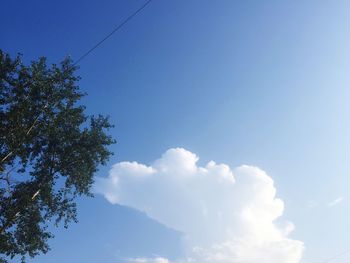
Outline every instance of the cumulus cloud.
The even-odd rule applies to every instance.
[[[294,228],[293,223],[279,219],[283,215],[284,205],[282,200],[276,197],[276,191],[273,180],[262,170],[256,167],[244,165],[234,169],[225,164],[217,164],[212,160],[202,167],[197,164],[199,158],[194,154],[182,148],[174,148],[167,151],[149,166],[135,162],[121,162],[114,165],[110,171],[109,176],[105,178],[100,177],[96,179],[95,192],[104,195],[107,200],[114,204],[126,205],[144,212],[153,219],[165,225],[183,233],[185,242],[188,249],[188,258],[178,262],[213,263],[298,263],[301,259],[303,248],[303,242],[288,237]],[[149,259],[141,258],[134,262],[170,262],[162,258]]]

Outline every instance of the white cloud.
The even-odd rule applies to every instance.
[[[344,201],[344,198],[343,197],[339,197],[334,200],[328,203],[328,206],[332,207],[337,205]]]
[[[175,148],[167,151],[156,161],[152,165],[148,166],[134,162],[123,162],[115,164],[112,168],[107,178],[96,178],[95,191],[105,196],[111,203],[129,206],[144,212],[150,217],[167,226],[182,232],[188,249],[189,259],[180,262],[211,263],[296,263],[300,261],[304,247],[302,242],[290,238],[289,234],[294,228],[293,223],[280,221],[276,225],[276,219],[282,216],[284,208],[284,202],[277,198],[273,180],[262,170],[256,167],[243,165],[233,170],[226,164],[216,164],[213,160],[203,167],[197,166],[198,156],[182,148]],[[137,259],[147,261],[133,261],[136,262],[157,262],[150,259]]]

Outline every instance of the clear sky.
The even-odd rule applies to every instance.
[[[284,201],[284,214],[269,226],[274,227],[284,220],[293,222],[296,229],[285,238],[289,241],[302,241],[305,248],[301,260],[282,260],[276,263],[319,263],[350,248],[350,198],[349,194],[350,176],[350,2],[345,0],[333,1],[318,0],[302,1],[265,1],[153,0],[149,6],[106,42],[80,63],[81,89],[89,94],[83,101],[89,113],[109,114],[116,128],[111,132],[118,142],[112,149],[115,153],[107,167],[101,168],[97,175],[106,185],[115,177],[143,168],[162,175],[161,169],[173,169],[173,158],[180,158],[180,166],[194,154],[200,158],[196,167],[210,173],[209,160],[226,164],[236,174],[242,173],[236,167],[244,164],[259,167],[274,181],[274,188],[266,184],[269,190],[277,189],[277,197]],[[188,229],[195,229],[193,225],[169,219],[159,203],[167,193],[155,191],[157,199],[144,204],[138,199],[141,193],[148,197],[160,182],[154,180],[134,185],[132,179],[126,179],[125,187],[118,186],[110,190],[122,199],[106,200],[107,187],[93,199],[85,198],[79,201],[79,223],[68,228],[55,230],[56,238],[50,241],[52,250],[46,255],[32,260],[39,263],[78,262],[93,263],[97,262],[116,263],[139,258],[131,262],[145,262],[146,258],[165,258],[175,260],[187,258],[190,247],[183,242],[184,236],[192,236],[191,242],[197,242],[197,236]],[[22,53],[26,62],[44,55],[51,62],[57,62],[68,54],[76,59],[112,30],[124,18],[145,2],[138,0],[31,1],[3,0],[0,21],[0,48],[12,54]],[[184,181],[173,183],[181,198],[167,204],[167,210],[177,209],[175,218],[186,218],[187,212],[181,209],[183,205],[195,203],[196,195],[181,195]],[[212,191],[203,200],[205,207],[215,209],[226,196],[220,193],[217,201]],[[120,167],[110,171],[112,164],[138,161],[137,168]],[[250,200],[237,177],[237,188],[242,190],[242,195],[237,195],[242,205]],[[336,263],[350,262],[350,253],[330,261]],[[201,188],[196,184],[194,189],[221,190],[217,183]],[[226,229],[241,229],[241,225],[231,222]],[[225,203],[222,209],[230,209],[230,203]],[[192,211],[187,216],[199,216]],[[238,263],[257,263],[242,260]],[[141,175],[147,174],[147,170],[142,170]]]

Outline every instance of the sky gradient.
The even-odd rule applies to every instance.
[[[83,100],[89,113],[107,113],[116,127],[111,133],[119,142],[110,149],[115,152],[107,167],[100,168],[97,177],[107,177],[112,165],[124,161],[150,165],[169,149],[181,147],[199,156],[198,166],[204,167],[211,160],[228,165],[232,169],[245,164],[259,167],[273,179],[278,198],[282,199],[285,207],[282,219],[293,222],[295,228],[290,237],[305,244],[302,263],[318,263],[350,248],[349,224],[350,214],[349,178],[350,170],[350,102],[350,21],[348,1],[201,1],[169,1],[153,0],[151,4],[121,30],[80,63],[81,89],[89,94]],[[68,54],[75,60],[112,30],[119,22],[144,2],[139,0],[69,1],[44,2],[39,0],[27,1],[14,0],[2,3],[0,47],[11,54],[22,53],[26,62],[45,55],[50,62],[58,62]],[[181,233],[148,217],[145,213],[133,208],[111,204],[100,194],[93,199],[78,200],[79,223],[68,228],[55,230],[56,236],[50,243],[52,249],[47,255],[36,258],[32,262],[46,263],[67,262],[125,262],[126,258],[163,256],[172,259],[185,257]],[[349,262],[350,255],[346,254],[331,262],[337,263]]]

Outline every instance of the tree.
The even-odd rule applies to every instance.
[[[48,67],[45,58],[41,58],[27,66],[21,61],[21,54],[13,58],[8,54],[0,50],[0,263],[19,255],[24,263],[26,256],[34,257],[40,253],[46,253],[49,249],[47,241],[53,236],[48,230],[48,226],[52,223],[58,225],[61,221],[66,228],[69,222],[77,220],[75,197],[82,195],[92,196],[90,189],[93,183],[93,176],[100,164],[104,165],[112,153],[107,149],[114,141],[107,133],[108,129],[112,127],[106,116],[88,116],[84,113],[85,107],[78,103],[85,94],[81,92],[77,84],[79,77],[75,75],[76,67],[69,58],[64,59],[59,65],[54,64]]]

